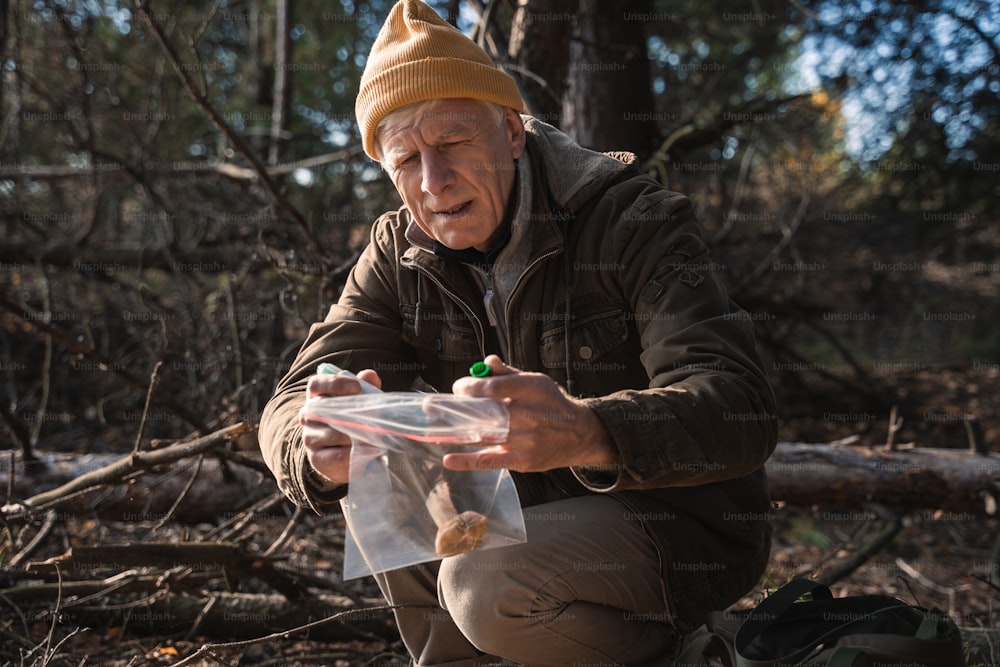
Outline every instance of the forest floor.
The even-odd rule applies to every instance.
[[[68,608],[53,618],[52,609],[24,612],[11,603],[1,604],[0,629],[6,637],[20,640],[20,653],[8,648],[0,657],[3,664],[40,666],[180,664],[206,644],[216,644],[214,660],[206,654],[183,664],[381,666],[408,665],[404,646],[394,637],[391,617],[387,611],[372,612],[367,617],[385,625],[385,639],[333,643],[306,639],[304,634],[225,646],[221,645],[234,638],[191,634],[192,628],[143,627],[139,622],[123,623],[121,615],[109,614],[106,622],[82,628]],[[946,610],[962,628],[993,628],[994,646],[1000,641],[1000,591],[987,582],[997,562],[996,548],[1000,518],[916,511],[905,516],[901,532],[859,568],[832,586],[837,595],[876,593],[895,595],[911,603]],[[760,586],[742,599],[736,607],[750,607],[769,590],[794,577],[828,575],[882,531],[886,523],[871,512],[777,506],[771,565]],[[951,414],[957,410],[976,415],[983,425],[986,443],[998,443],[1000,372],[989,370],[942,370],[901,374],[890,379],[913,414]],[[71,546],[138,542],[155,538],[156,542],[189,541],[205,538],[215,527],[212,523],[193,525],[170,523],[155,528],[147,522],[118,522],[85,517],[66,517],[30,560],[38,561],[62,554]],[[334,583],[339,581],[343,540],[343,518],[299,513],[280,551],[287,565]],[[802,415],[783,420],[780,441],[830,441],[850,435],[861,435],[861,444],[875,445],[885,440],[885,422],[838,424]],[[262,551],[288,529],[292,509],[288,504],[255,517],[236,539],[245,546]],[[902,430],[900,441],[939,446],[941,442],[960,447],[964,436],[960,425],[919,418]],[[371,578],[331,584],[331,588],[353,599],[360,608],[384,605]],[[231,582],[247,592],[270,592],[265,585],[253,581]],[[1000,647],[974,664],[1000,666]],[[141,618],[142,606],[133,609],[133,618]]]

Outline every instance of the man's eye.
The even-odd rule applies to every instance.
[[[417,156],[409,156],[398,162],[396,164],[394,167],[395,170],[398,170],[410,167],[417,163]]]

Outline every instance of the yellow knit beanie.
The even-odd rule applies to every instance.
[[[375,131],[380,121],[392,111],[413,103],[432,99],[455,98],[472,98],[495,103],[521,111],[523,103],[513,78],[495,66],[489,56],[475,43],[441,18],[434,10],[418,0],[400,0],[391,10],[370,51],[362,77],[355,109],[365,152],[375,160],[379,160],[375,143]]]

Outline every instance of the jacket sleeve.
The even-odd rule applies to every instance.
[[[751,317],[732,303],[718,277],[688,198],[651,184],[638,198],[616,209],[610,243],[605,245],[606,261],[617,263],[619,288],[631,307],[641,343],[641,362],[649,379],[649,389],[624,391],[585,400],[609,429],[619,453],[619,464],[607,470],[573,469],[578,479],[594,492],[706,484],[747,475],[761,467],[775,447],[777,435],[774,396],[755,347]]]
[[[273,396],[264,407],[259,428],[259,441],[264,460],[274,475],[280,489],[295,503],[321,513],[335,505],[347,492],[347,485],[334,484],[314,470],[309,464],[303,444],[299,413],[305,402],[308,379],[315,371],[318,364],[328,362],[354,372],[370,368],[378,371],[385,389],[406,389],[412,381],[402,369],[413,368],[404,361],[411,358],[411,352],[401,339],[401,322],[398,310],[397,283],[391,267],[396,266],[394,245],[389,227],[399,222],[394,215],[386,215],[373,226],[370,242],[352,270],[339,300],[330,309],[324,321],[314,324],[286,375],[279,382]]]

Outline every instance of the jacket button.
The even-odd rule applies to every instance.
[[[593,355],[593,351],[591,347],[586,345],[582,345],[578,350],[578,357],[584,360],[589,360]]]
[[[648,468],[648,463],[645,457],[640,455],[635,457],[633,461],[633,468],[639,472],[645,472]]]

